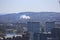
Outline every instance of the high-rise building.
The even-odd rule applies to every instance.
[[[40,40],[40,33],[34,33],[33,36],[33,40]]]
[[[51,34],[49,33],[34,33],[33,38],[35,40],[46,40],[51,37]]]
[[[46,32],[51,32],[51,29],[55,27],[55,22],[54,21],[52,22],[46,22],[46,26],[45,29],[46,27]]]
[[[52,35],[52,39],[53,38],[57,40],[60,40],[60,28],[58,26],[57,28],[53,28],[51,31]]]
[[[60,27],[60,21],[55,21],[55,28]]]
[[[28,27],[26,28],[28,28],[28,32],[30,32],[30,40],[34,40],[34,37],[33,39],[34,35],[33,37],[34,33],[39,33],[40,31],[40,22],[27,22]]]
[[[29,40],[30,34],[28,33],[24,33],[22,36],[22,40]]]
[[[31,32],[36,33],[40,32],[40,22],[27,22],[28,27],[28,31]]]

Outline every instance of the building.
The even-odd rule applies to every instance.
[[[33,40],[40,40],[40,33],[34,33],[33,36]]]
[[[29,33],[30,31],[30,40],[33,40],[34,35],[33,37],[34,33],[39,33],[40,31],[40,26],[41,28],[40,23],[41,22],[27,22],[28,27],[27,25],[28,31]]]
[[[28,27],[28,31],[31,32],[36,33],[40,32],[40,26],[41,28],[40,23],[41,22],[27,22]]]
[[[30,36],[30,34],[28,33],[24,33],[22,36],[22,40],[29,40]]]
[[[55,27],[55,22],[54,21],[52,22],[46,22],[46,28],[45,26],[46,30],[44,31],[48,32],[51,32],[51,29]]]
[[[55,21],[55,27],[60,27],[60,21]]]
[[[51,31],[52,35],[52,39],[53,38],[57,40],[60,40],[60,28],[56,27],[58,28],[53,28]]]
[[[49,33],[34,33],[33,38],[35,40],[46,40],[51,37],[51,34]]]

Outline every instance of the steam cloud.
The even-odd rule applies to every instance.
[[[24,15],[22,15],[21,14],[20,19],[30,19],[30,16]]]

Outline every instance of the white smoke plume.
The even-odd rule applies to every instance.
[[[21,14],[20,19],[30,19],[30,16],[24,15],[22,15]]]

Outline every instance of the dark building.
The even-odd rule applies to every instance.
[[[40,40],[40,33],[34,33],[33,36],[33,40]]]
[[[24,33],[22,36],[22,40],[29,40],[30,36],[30,34],[28,33]]]
[[[55,22],[54,21],[52,22],[46,22],[46,32],[51,32],[51,29],[55,27]]]
[[[41,22],[27,22],[28,27],[28,31],[31,32],[36,33],[40,32],[40,26],[41,28],[40,23]]]
[[[55,27],[60,27],[60,21],[55,21]]]
[[[57,40],[60,40],[60,28],[56,27],[58,28],[53,28],[51,31],[52,35],[52,39],[53,38]]]
[[[51,34],[47,33],[34,33],[33,38],[35,40],[46,40],[51,37]]]
[[[30,40],[31,40],[35,39],[33,38],[34,36],[33,37],[34,33],[39,33],[40,31],[40,26],[41,28],[40,23],[41,22],[27,22],[28,27],[26,28],[28,28],[28,32],[30,32]]]

